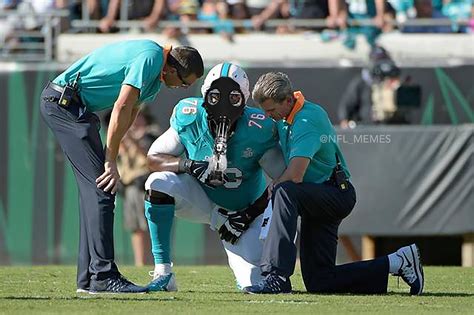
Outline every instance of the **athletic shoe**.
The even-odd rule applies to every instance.
[[[396,275],[394,276],[400,276],[410,287],[410,295],[418,295],[422,294],[424,286],[424,276],[423,269],[420,258],[420,252],[418,248],[415,244],[401,248],[395,253],[403,261]]]
[[[170,273],[166,274],[153,274],[153,280],[149,283],[147,287],[150,292],[165,291],[178,291],[174,272],[173,273]]]
[[[145,293],[149,291],[146,287],[138,286],[129,281],[124,277],[120,273],[109,278],[102,280],[91,280],[89,293],[92,294],[107,293],[111,294],[124,293]]]
[[[291,283],[289,278],[287,279],[274,273],[270,273],[259,283],[255,285],[243,288],[244,292],[252,294],[270,294],[287,293],[291,293],[292,289]]]
[[[89,289],[87,288],[77,288],[76,291],[76,293],[89,293]]]

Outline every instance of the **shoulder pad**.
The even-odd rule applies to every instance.
[[[202,106],[203,100],[200,98],[187,98],[182,100],[174,107],[173,112],[171,116],[170,123],[177,131],[179,127],[189,126],[188,125],[192,124],[203,110]]]

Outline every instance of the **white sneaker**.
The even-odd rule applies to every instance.
[[[415,244],[411,244],[413,245],[403,247],[397,250],[396,255],[401,259],[402,263],[398,271],[394,276],[400,276],[410,287],[410,295],[418,295],[422,294],[424,287],[424,276],[423,269],[420,258],[420,252],[418,248]]]
[[[165,291],[171,292],[172,291],[178,291],[176,282],[175,275],[174,273],[162,274],[156,273],[152,271],[149,272],[150,276],[152,276],[153,280],[148,284],[147,288],[148,288],[150,292]]]

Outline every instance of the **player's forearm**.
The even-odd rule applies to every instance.
[[[179,162],[181,158],[166,154],[155,154],[151,155],[148,155],[147,160],[148,167],[150,171],[155,172],[167,171],[177,173],[179,173]]]

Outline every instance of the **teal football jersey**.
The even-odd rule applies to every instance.
[[[303,179],[304,182],[308,182],[321,183],[329,179],[336,164],[336,153],[347,176],[350,177],[350,173],[342,153],[337,142],[338,138],[334,128],[330,121],[326,111],[320,106],[305,100],[302,106],[295,114],[292,123],[285,120],[280,120],[277,125],[279,134],[280,142],[286,165],[288,165],[291,159],[295,157],[302,157],[309,158],[310,162]]]
[[[236,126],[234,133],[227,143],[227,159],[228,165],[225,172],[226,178],[224,185],[213,188],[203,184],[201,185],[210,199],[223,208],[234,211],[243,209],[256,200],[265,190],[267,183],[259,161],[265,152],[277,144],[277,133],[274,122],[259,109],[246,107]],[[185,149],[187,158],[202,161],[211,157],[213,153],[214,140],[208,127],[206,110],[202,107],[203,98],[187,98],[179,102],[174,109],[170,121],[171,127],[176,130]]]

